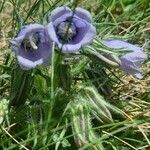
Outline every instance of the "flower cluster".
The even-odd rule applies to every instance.
[[[49,64],[51,59],[52,43],[55,43],[62,53],[73,53],[78,52],[83,47],[91,43],[96,35],[96,28],[93,26],[91,14],[86,10],[78,7],[73,11],[67,7],[63,6],[57,8],[51,12],[50,21],[46,27],[42,25],[38,24],[30,24],[25,26],[21,29],[17,35],[11,42],[12,49],[14,50],[19,63],[22,69],[27,70],[34,68],[37,66],[42,64],[45,65]],[[120,69],[137,77],[140,78],[142,77],[141,71],[139,68],[141,64],[146,58],[146,54],[144,53],[142,48],[136,46],[120,40],[115,39],[111,40],[110,39],[106,39],[101,42],[108,47],[118,49],[116,48],[121,48],[125,50],[129,50],[132,51],[119,58],[121,63],[120,65]]]
[[[59,7],[52,11],[51,14],[50,18],[50,22],[47,27],[42,26],[44,25],[36,24],[30,24],[23,27],[17,35],[11,42],[12,49],[15,51],[18,61],[22,69],[27,70],[34,68],[38,65],[45,64],[43,65],[48,64],[51,58],[52,43],[55,42],[60,50],[64,53],[73,53],[79,51],[80,48],[91,43],[96,34],[96,30],[94,26],[92,24],[92,18],[89,12],[81,8],[76,8],[74,12],[70,9],[69,8],[64,6],[65,7]]]

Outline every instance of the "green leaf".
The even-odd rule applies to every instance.
[[[12,70],[11,81],[11,85],[10,100],[10,104],[8,105],[17,107],[24,104],[25,103],[31,88],[32,84],[32,80],[31,71],[26,71],[22,70],[19,66],[16,66],[16,68]]]

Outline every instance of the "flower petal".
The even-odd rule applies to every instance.
[[[81,44],[80,43],[76,44],[64,44],[58,43],[58,47],[60,48],[63,53],[73,53],[78,52],[81,47]]]
[[[84,46],[90,44],[96,35],[96,29],[91,23],[90,26],[87,32],[83,38],[81,42],[82,46]]]
[[[57,43],[58,43],[58,38],[56,34],[56,31],[55,30],[52,22],[50,22],[47,27],[48,32],[50,39]]]
[[[121,59],[120,57],[121,63],[121,64],[119,68],[124,71],[128,73],[134,75],[132,76],[136,76],[136,74],[141,74],[142,77],[142,72],[139,67],[139,66],[136,65],[138,64],[131,62],[133,61],[131,61],[127,59],[122,57]]]
[[[115,39],[105,39],[101,42],[105,43],[103,44],[111,48],[116,48],[120,49],[120,48],[128,50],[136,51],[139,50],[139,51],[144,50],[142,48],[137,46],[124,41]]]
[[[74,43],[75,44],[79,43],[83,46],[91,43],[93,39],[96,35],[96,30],[94,26],[88,22],[83,20],[84,19],[81,19],[77,17],[76,16],[73,20],[73,21],[77,28],[78,33],[76,37],[75,36],[71,43],[72,44]]]
[[[63,15],[70,14],[71,11],[72,13],[71,9],[65,6],[61,6],[63,7],[58,7],[51,12],[51,17],[50,15],[51,19],[52,22],[59,18],[61,18]]]
[[[54,27],[58,27],[56,26],[59,25],[61,23],[66,21],[66,20],[71,18],[73,14],[72,13],[68,13],[68,14],[63,15],[59,18],[56,19],[53,23]]]
[[[44,26],[39,24],[28,24],[30,25],[23,26],[19,33],[18,33],[17,37],[23,36],[27,36],[31,34],[32,33],[34,33],[40,30],[44,29]]]
[[[43,57],[43,63],[46,64],[50,63],[51,58],[51,54],[52,50],[51,52],[52,47],[52,43],[54,43],[50,40],[48,41],[44,41],[43,43],[39,44],[38,48],[39,50],[39,52],[41,56],[42,59]],[[47,39],[45,38],[48,37],[48,32],[45,32],[45,34],[43,34],[44,38],[43,36],[43,39]],[[42,37],[42,34],[41,36]]]
[[[86,10],[79,7],[78,6],[75,10],[75,13],[78,17],[83,19],[84,20],[85,20],[90,23],[92,22],[92,17],[90,13]]]
[[[22,40],[23,42],[24,36],[23,35],[19,37],[17,37],[14,39],[10,41],[11,45],[11,48],[17,53],[18,53]]]
[[[17,58],[21,68],[24,70],[28,70],[34,68],[38,65],[41,65],[43,63],[43,59],[38,59],[40,60],[34,61],[34,62],[27,59],[21,56],[17,56]]]
[[[80,18],[75,15],[73,18],[73,20],[72,20],[76,27],[79,28],[83,28],[87,26],[88,25],[90,25],[90,23]]]
[[[128,53],[123,56],[119,57],[122,58],[127,59],[132,62],[138,64],[140,64],[144,62],[144,61],[147,57],[147,55],[142,51],[138,50],[133,52]]]

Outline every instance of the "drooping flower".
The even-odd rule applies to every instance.
[[[67,53],[71,53],[78,52],[80,48],[91,43],[96,34],[96,30],[94,26],[92,24],[92,18],[90,13],[86,10],[78,7],[73,11],[67,7],[63,6],[61,7],[59,7],[52,11],[50,19],[51,20],[49,24],[48,25],[48,30],[50,38],[55,42],[62,51],[62,52]]]
[[[17,35],[11,42],[11,46],[13,50],[14,50],[18,61],[22,69],[27,70],[34,68],[39,65],[43,64],[45,65],[49,63],[51,55],[52,42],[49,38],[48,33],[45,27],[39,24],[30,24],[28,25],[27,25],[22,28],[21,29]]]
[[[140,66],[144,61],[147,57],[148,56],[144,53],[143,48],[137,46],[121,40],[113,39],[106,39],[102,41],[103,44],[110,48],[122,49],[126,51],[132,51],[120,57],[121,64],[120,65],[120,69],[138,78],[142,78],[142,70],[141,72]]]

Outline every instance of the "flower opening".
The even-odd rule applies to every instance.
[[[12,49],[14,50],[18,60],[19,64],[20,65],[22,69],[27,70],[34,68],[39,65],[43,64],[46,65],[50,62],[51,50],[52,46],[52,42],[49,38],[47,31],[44,27],[44,26],[37,24],[31,24],[27,25],[22,28],[21,29],[17,35],[11,42]]]
[[[72,40],[73,40],[73,39],[76,34],[77,33],[76,28],[74,24],[75,23],[72,23],[68,21],[64,22],[63,22],[58,25],[57,29],[57,33],[59,40],[60,40],[64,43],[66,43]]]
[[[96,34],[96,30],[94,26],[92,24],[92,18],[90,13],[84,9],[80,8],[76,8],[74,12],[70,9],[67,7],[59,7],[52,11],[50,19],[51,20],[47,27],[49,35],[52,41],[54,41],[61,50],[65,53],[71,53],[78,52],[80,48],[87,45],[91,43]]]

